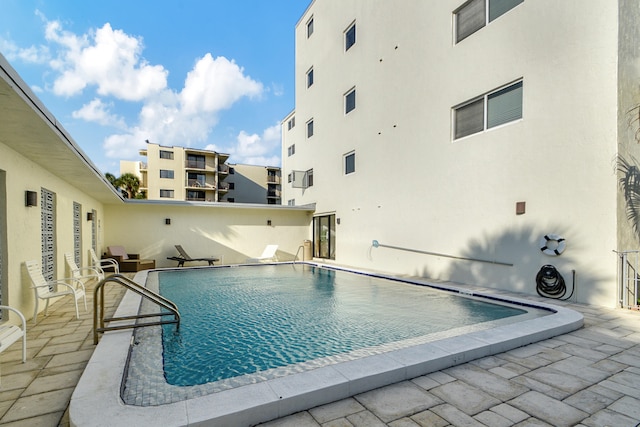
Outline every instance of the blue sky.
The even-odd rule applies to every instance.
[[[119,175],[119,160],[144,160],[137,153],[147,139],[153,143],[209,149],[231,154],[229,162],[280,166],[280,122],[294,107],[294,28],[311,0],[125,0],[93,1],[61,0],[2,0],[0,19],[0,51],[95,164],[103,171]]]

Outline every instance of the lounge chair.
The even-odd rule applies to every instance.
[[[97,269],[99,269],[104,276],[104,269],[113,269],[114,273],[117,274],[119,273],[119,266],[116,260],[111,258],[99,259],[93,248],[89,249],[90,255],[92,262],[92,266]]]
[[[191,258],[182,247],[181,245],[175,245],[175,248],[179,251],[179,256],[173,257],[167,257],[167,259],[177,261],[178,263],[178,267],[183,267],[185,262],[193,262],[206,261],[211,267],[216,262],[220,261],[220,258],[216,257],[196,258]]]
[[[258,257],[254,258],[249,258],[245,261],[249,263],[261,262],[278,261],[276,253],[279,245],[267,245],[264,250],[262,254]]]
[[[78,267],[74,259],[73,254],[69,253],[65,253],[64,255],[66,263],[69,269],[72,278],[82,281],[86,286],[86,283],[92,280],[96,280],[98,282],[104,279],[104,274],[102,270],[99,270],[93,267]]]
[[[35,305],[33,319],[35,325],[38,312],[38,304],[40,299],[46,299],[46,304],[44,314],[46,316],[50,299],[69,295],[73,297],[75,306],[76,318],[79,319],[78,303],[78,299],[83,298],[86,312],[87,308],[85,290],[82,281],[72,278],[61,280],[47,281],[43,275],[39,261],[25,261],[26,268],[32,284],[32,288],[35,294]],[[57,289],[62,287],[62,291]]]
[[[26,363],[26,321],[24,315],[18,310],[9,306],[4,305],[0,305],[0,310],[7,312],[5,313],[14,312],[20,318],[20,325],[16,325],[8,323],[8,317],[3,319],[6,321],[0,325],[0,353],[6,350],[12,344],[19,339],[22,339],[22,362]]]
[[[140,259],[139,254],[130,254],[126,252],[123,246],[108,246],[108,257],[115,259],[118,263],[120,272],[137,272],[143,270],[155,268],[155,260],[148,260]]]

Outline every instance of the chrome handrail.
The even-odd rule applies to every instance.
[[[180,315],[177,307],[175,303],[157,293],[152,291],[121,274],[115,274],[106,278],[98,283],[94,291],[94,317],[93,328],[94,344],[98,344],[98,333],[102,333],[106,331],[128,329],[149,326],[154,326],[168,324],[176,324],[179,331],[180,321]],[[170,312],[163,312],[144,314],[139,314],[131,316],[104,318],[104,288],[105,284],[110,282],[117,283],[134,292],[165,309]],[[175,317],[170,320],[161,320],[153,322],[136,323],[114,326],[105,326],[105,322],[139,319],[153,317],[171,316]]]

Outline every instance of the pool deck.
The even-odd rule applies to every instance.
[[[350,426],[523,426],[636,426],[640,418],[640,312],[596,307],[525,296],[518,294],[517,298],[554,304],[577,311],[584,316],[584,328],[563,335],[400,382],[268,422],[262,426],[323,426],[327,427]],[[16,343],[0,355],[0,426],[69,426],[68,406],[71,396],[94,350],[92,335],[92,291],[88,289],[89,312],[81,312],[81,320],[75,320],[72,303],[62,300],[51,306],[48,317],[39,316],[37,325],[28,324],[28,358],[25,364],[20,363],[20,345]],[[106,292],[107,311],[114,309],[124,294],[116,288]],[[166,425],[152,416],[130,425]],[[99,416],[101,408],[95,407],[95,425],[109,425],[109,420]],[[468,287],[475,292],[482,289]]]

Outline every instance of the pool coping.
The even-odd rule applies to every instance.
[[[104,333],[72,395],[69,412],[71,426],[127,426],[139,424],[153,424],[171,426],[204,425],[221,425],[250,426],[359,394],[377,388],[417,377],[476,359],[503,352],[535,342],[573,331],[583,326],[583,316],[576,311],[560,306],[482,291],[478,292],[415,278],[410,279],[313,263],[309,264],[431,286],[439,289],[553,311],[550,315],[462,335],[324,367],[284,377],[272,379],[180,402],[148,407],[125,405],[120,398],[121,383],[133,334],[132,329]],[[114,316],[124,316],[137,313],[141,296],[127,291]],[[142,271],[135,275],[135,281],[144,284],[149,271]],[[96,416],[96,408],[100,408],[100,417]]]

